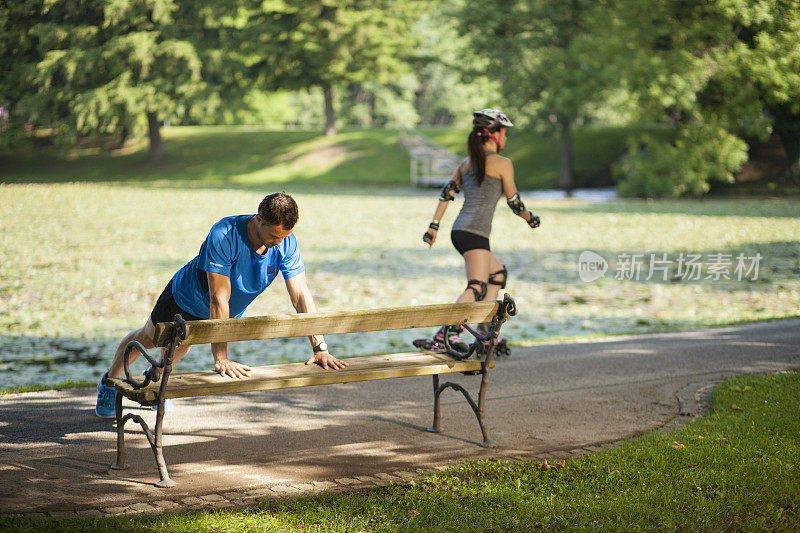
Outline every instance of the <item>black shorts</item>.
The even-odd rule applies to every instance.
[[[172,292],[172,281],[171,279],[159,297],[151,313],[150,318],[154,325],[163,322],[173,322],[175,314],[179,314],[186,321],[200,320],[201,319],[187,312],[180,308],[174,299]]]
[[[451,230],[451,239],[452,243],[456,249],[461,255],[470,250],[479,249],[490,251],[490,243],[488,238],[478,235],[474,233],[462,230]]]

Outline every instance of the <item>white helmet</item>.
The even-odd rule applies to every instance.
[[[513,123],[508,118],[505,114],[500,111],[495,109],[488,108],[482,110],[473,112],[473,127],[477,128],[498,129],[502,126],[508,127],[512,127]]]

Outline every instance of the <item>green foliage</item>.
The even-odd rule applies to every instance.
[[[594,59],[592,36],[587,30],[592,25],[592,16],[595,2],[585,0],[536,2],[495,0],[489,2],[467,0],[460,15],[462,31],[470,36],[473,53],[480,54],[487,61],[482,65],[484,74],[500,81],[503,94],[517,115],[540,119],[547,123],[551,122],[550,115],[564,117],[571,122],[578,118],[588,104],[602,98],[608,81],[601,66]]]
[[[633,0],[614,0],[605,3],[608,15],[606,25],[598,26],[598,53],[607,67],[634,98],[645,120],[665,122],[679,129],[718,126],[737,136],[757,136],[765,140],[772,132],[779,134],[787,152],[790,167],[800,172],[800,51],[797,45],[797,36],[800,29],[800,3],[793,0],[760,0],[752,2],[725,0],[714,2],[683,2],[678,0],[650,3]],[[704,158],[724,160],[726,165],[741,158],[724,156]],[[724,147],[719,152],[731,152],[737,150]]]
[[[27,117],[24,109],[20,108],[18,104],[33,88],[27,83],[32,65],[41,58],[37,48],[32,29],[41,11],[41,0],[22,0],[13,2],[4,2],[0,8],[0,72],[0,151],[18,146],[24,138],[23,125]]]
[[[51,0],[42,6],[38,23],[31,27],[42,59],[35,64],[27,95],[21,103],[35,123],[52,126],[57,138],[71,142],[83,135],[119,135],[122,141],[129,135],[146,127],[146,114],[151,113],[159,119],[181,119],[192,115],[192,103],[205,88],[201,76],[201,62],[196,49],[181,25],[193,15],[190,7],[175,0],[146,0],[139,2],[107,0],[89,0],[73,1]]]
[[[717,126],[736,136],[765,139],[775,132],[786,150],[789,175],[800,178],[800,3],[794,0],[719,0],[712,2],[617,0],[588,1],[465,0],[423,3],[418,0],[326,0],[322,2],[145,0],[18,0],[0,11],[0,106],[11,114],[0,126],[0,148],[20,140],[24,121],[53,130],[59,142],[70,143],[86,135],[115,135],[119,143],[145,130],[149,113],[156,123],[223,124],[242,123],[296,127],[345,126],[356,127],[400,127],[447,124],[466,125],[472,110],[487,106],[503,107],[520,126],[560,127],[563,180],[571,173],[571,128],[595,124],[663,123],[676,130]],[[727,179],[737,148],[727,141],[721,155],[693,156],[696,161],[717,161],[708,179]],[[677,187],[692,195],[705,188],[693,176],[686,179],[696,185]],[[581,185],[580,159],[576,157],[575,182],[561,181],[560,186]],[[702,172],[700,163],[692,163],[691,172]]]
[[[218,95],[221,99],[209,113],[205,113],[196,120],[199,124],[208,126],[247,125],[275,128],[297,125],[297,119],[301,114],[304,107],[295,103],[295,93],[287,91],[268,92],[252,88],[240,93],[238,89]],[[232,100],[238,98],[237,102]]]
[[[413,103],[415,91],[418,85],[416,78],[411,73],[395,76],[391,85],[385,85],[374,82],[354,83],[337,92],[336,108],[340,110],[338,117],[340,122],[352,127],[368,128],[373,127],[406,128],[412,127],[419,119]]]
[[[796,183],[800,183],[800,47],[797,42],[800,31],[800,3],[789,0],[762,1],[752,3],[732,3],[729,7],[729,17],[743,26],[739,42],[729,54],[730,60],[742,73],[742,77],[754,84],[758,91],[759,100],[772,120],[772,129],[780,138],[786,151],[788,167],[787,176],[793,178]]]
[[[333,105],[333,88],[341,89],[353,84],[377,83],[381,86],[394,85],[395,77],[407,71],[405,59],[413,43],[408,43],[408,30],[416,17],[415,0],[372,0],[356,2],[342,0],[301,3],[241,1],[239,9],[245,22],[236,39],[236,47],[251,73],[265,89],[305,89],[316,87],[323,89],[329,105]]]
[[[702,127],[682,128],[673,142],[661,140],[648,136],[634,142],[630,147],[630,152],[615,165],[615,172],[619,178],[618,191],[621,195],[651,198],[701,196],[709,191],[709,180],[732,183],[734,179],[733,173],[747,160],[747,146],[745,142],[721,128]]]
[[[501,102],[500,79],[490,79],[483,75],[486,61],[482,54],[471,47],[469,33],[459,31],[459,17],[464,1],[452,2],[431,2],[412,29],[414,39],[419,42],[410,61],[418,86],[415,97],[415,105],[419,118],[419,125],[430,126],[466,126],[471,124],[472,111],[488,107],[499,107]]]
[[[497,0],[489,1],[466,1],[461,16],[461,29],[470,35],[473,48],[487,60],[482,69],[487,76],[501,81],[501,92],[512,108],[506,111],[521,125],[531,122],[547,125],[557,125],[561,133],[561,158],[558,186],[567,189],[574,189],[571,128],[578,119],[584,119],[600,103],[609,104],[609,90],[616,86],[617,80],[611,77],[605,65],[597,59],[594,25],[601,24],[597,2],[590,0],[547,0],[538,2]]]

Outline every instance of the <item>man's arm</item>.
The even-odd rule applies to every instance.
[[[318,312],[312,295],[307,283],[305,272],[301,273],[285,280],[286,286],[293,306],[298,313],[311,313]],[[333,369],[340,369],[350,365],[346,361],[340,360],[330,355],[326,349],[315,353],[305,364],[318,363],[325,369],[329,367]],[[325,341],[322,335],[313,335],[309,337],[312,348]]]
[[[210,295],[210,319],[222,319],[229,318],[229,302],[231,294],[231,284],[228,276],[212,272],[206,272]],[[227,354],[227,343],[211,343],[211,349],[215,364],[215,371],[224,376],[235,378],[249,377],[251,368],[247,366],[228,359]]]

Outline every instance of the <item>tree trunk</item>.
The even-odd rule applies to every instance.
[[[784,104],[779,106],[772,106],[769,110],[775,119],[774,130],[780,139],[786,154],[788,167],[784,177],[784,182],[791,181],[796,183],[800,183],[800,114],[793,112],[788,104]]]
[[[352,117],[355,125],[365,128],[372,128],[374,125],[374,96],[372,92],[364,87],[361,83],[355,82],[348,86],[348,91],[352,100],[355,104],[364,104],[364,114],[363,118]]]
[[[124,125],[119,128],[116,145],[115,147],[118,149],[122,149],[130,136],[130,130],[127,125]]]
[[[561,127],[561,148],[560,171],[557,187],[564,190],[568,196],[572,196],[572,191],[574,187],[573,182],[573,171],[572,167],[573,155],[571,121],[562,115],[558,115],[558,123]]]
[[[335,121],[335,113],[333,103],[333,97],[331,85],[327,85],[323,88],[325,103],[325,136],[334,136],[337,132]]]
[[[373,92],[368,90],[364,90],[364,94],[366,109],[367,114],[365,127],[370,128],[374,128],[374,111],[375,97]]]
[[[792,135],[786,134],[779,134],[781,138],[787,157],[788,166],[786,174],[786,180],[795,183],[800,183],[800,132],[796,127]]]
[[[156,112],[147,112],[148,125],[149,151],[147,161],[148,164],[153,164],[158,162],[164,154],[164,144],[160,132],[161,125],[157,118]]]
[[[319,42],[328,47],[333,47],[333,43],[331,42],[330,29],[334,24],[336,17],[338,7],[332,3],[320,2],[320,19],[325,22],[317,26],[319,29]],[[325,111],[325,136],[334,136],[337,132],[335,121],[335,112],[333,104],[333,94],[331,84],[326,82],[323,86]]]

